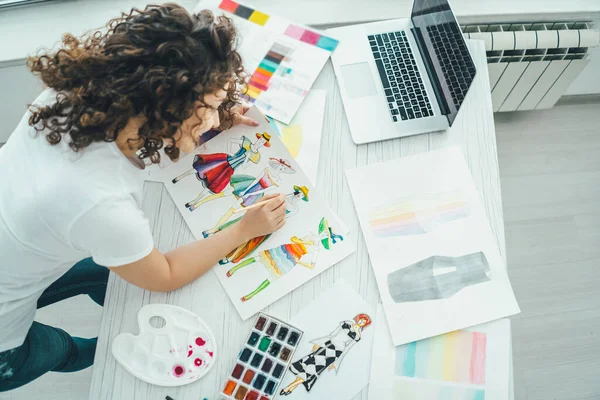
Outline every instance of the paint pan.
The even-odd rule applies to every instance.
[[[270,400],[274,398],[280,385],[291,362],[293,355],[301,340],[303,331],[280,320],[262,313],[259,313],[239,353],[231,372],[224,383],[219,399],[246,400]]]
[[[135,336],[130,333],[122,333],[113,340],[112,347],[112,353],[116,360],[129,372],[143,381],[160,386],[178,386],[194,382],[206,375],[215,363],[216,353],[216,341],[212,332],[205,322],[195,314],[181,307],[163,304],[146,305],[138,312],[139,335]]]

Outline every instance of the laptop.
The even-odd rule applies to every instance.
[[[452,126],[476,73],[475,66],[452,9],[447,0],[414,0],[411,18],[394,20],[330,29],[330,33],[339,40],[339,44],[332,56],[332,60],[354,143],[359,144],[442,130]]]

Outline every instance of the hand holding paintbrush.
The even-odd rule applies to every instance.
[[[263,236],[271,233],[279,229],[285,224],[286,208],[286,198],[284,194],[273,194],[264,197],[264,200],[247,207],[242,208],[233,212],[245,212],[245,214],[239,223],[241,230],[248,236],[248,240],[259,236]]]
[[[281,196],[283,199],[285,204],[285,195],[281,194],[271,194],[273,195],[266,196],[264,200],[256,203],[247,207],[245,207],[234,210],[234,213],[240,213],[260,207],[268,203],[272,200],[277,198]]]

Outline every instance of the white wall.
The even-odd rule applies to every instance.
[[[88,30],[102,26],[111,18],[135,6],[141,7],[149,3],[160,3],[164,1],[136,0],[62,0],[45,4],[0,11],[0,144],[6,140],[22,116],[28,103],[32,101],[41,90],[41,86],[23,65],[26,56],[41,47],[50,47],[59,40],[62,33],[70,32],[78,35]],[[405,17],[410,14],[411,0],[246,0],[258,9],[280,15],[307,24],[336,24],[381,19]],[[562,20],[598,20],[600,13],[600,0],[485,0],[454,0],[452,4],[461,22],[472,19],[482,23],[498,20],[517,22],[521,19],[529,19],[536,10],[543,11],[535,17],[544,20],[556,18]],[[600,47],[591,52],[592,61],[566,92],[570,95],[600,93]],[[198,0],[179,0],[189,11],[197,4]],[[13,66],[6,67],[6,62]]]
[[[34,100],[43,89],[41,82],[35,77],[31,73],[23,64],[8,67],[0,68],[0,143],[4,143],[8,138],[22,117],[26,110],[28,105]]]
[[[600,93],[600,47],[590,49],[588,57],[591,61],[566,91],[564,95],[596,94]],[[600,18],[593,20],[595,29],[600,29]]]

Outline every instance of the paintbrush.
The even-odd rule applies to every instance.
[[[234,215],[236,213],[244,212],[251,209],[259,207],[272,200],[276,198],[274,197],[263,201],[255,203],[255,204],[245,207],[240,208],[233,211]]]

